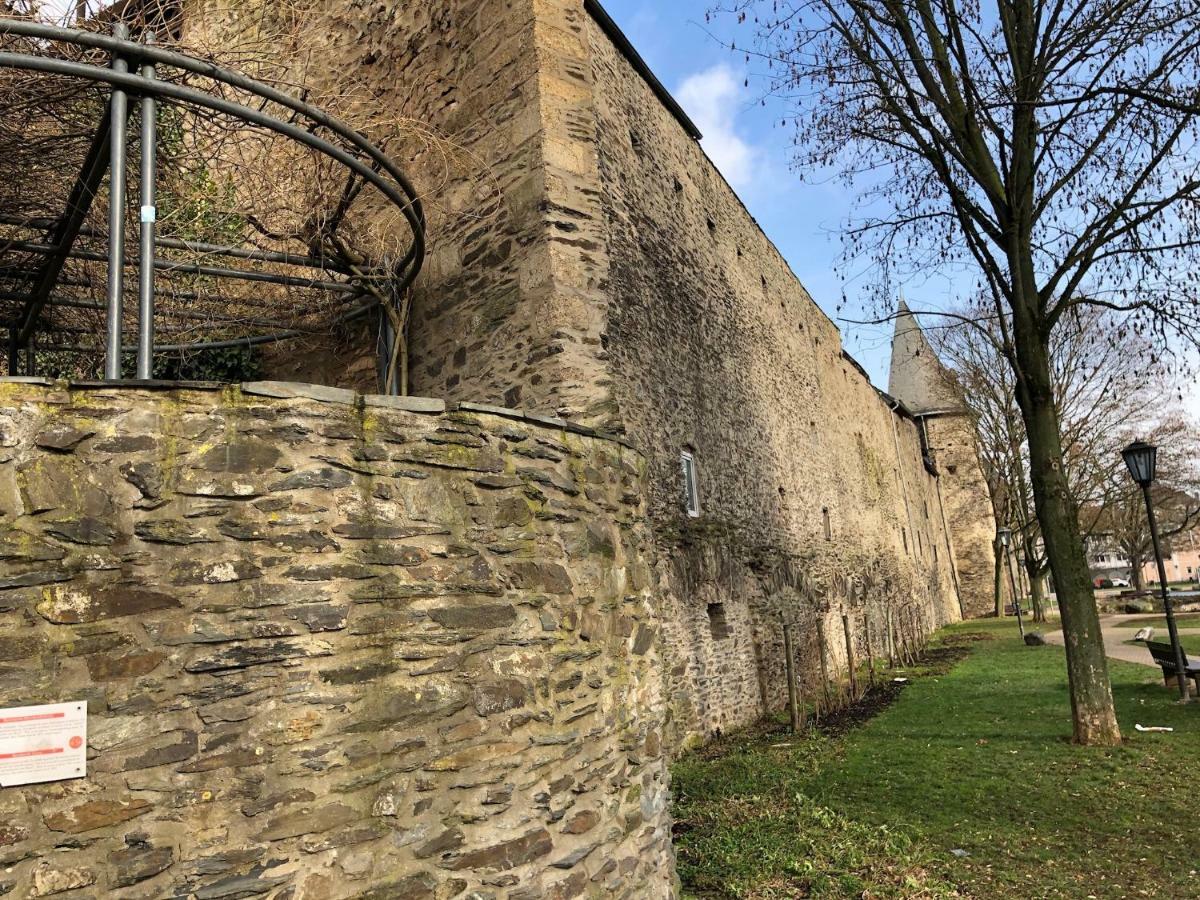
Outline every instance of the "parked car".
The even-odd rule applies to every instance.
[[[1113,583],[1110,579],[1103,577],[1096,577],[1093,583],[1094,587],[1102,589],[1113,587]]]
[[[1130,581],[1120,578],[1113,578],[1111,581],[1111,586],[1125,588],[1131,587]]]

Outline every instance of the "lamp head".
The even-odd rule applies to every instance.
[[[1131,444],[1122,451],[1122,455],[1130,474],[1132,478],[1139,486],[1146,487],[1153,483],[1156,473],[1157,447],[1146,442],[1138,440]]]
[[[997,532],[1001,545],[1006,548],[1009,546],[1011,538],[1011,528],[999,528]]]

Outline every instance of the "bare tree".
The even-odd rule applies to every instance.
[[[1056,410],[1063,430],[1064,470],[1080,512],[1080,533],[1085,540],[1100,529],[1109,527],[1111,507],[1128,493],[1120,453],[1130,422],[1141,422],[1165,392],[1157,379],[1146,379],[1142,360],[1150,350],[1145,340],[1130,336],[1121,345],[1099,338],[1119,327],[1112,312],[1097,308],[1080,308],[1052,334],[1050,353]],[[998,326],[977,306],[963,309],[962,316],[981,316],[982,328],[967,328],[959,325],[933,330],[934,344],[962,387],[963,396],[975,420],[981,456],[990,475],[989,490],[1001,492],[1004,516],[997,519],[1011,526],[1019,543],[1035,621],[1045,621],[1044,580],[1050,569],[1031,487],[1028,446],[1017,398],[1015,376],[1000,352],[1002,341]]]
[[[890,306],[895,277],[939,267],[977,272],[977,289],[988,297],[1028,439],[1030,486],[1062,610],[1076,741],[1088,744],[1116,744],[1120,739],[1075,499],[1063,465],[1064,434],[1055,401],[1050,339],[1063,320],[1083,304],[1125,313],[1125,331],[1151,336],[1162,346],[1200,336],[1200,312],[1194,296],[1200,235],[1200,156],[1194,153],[1200,97],[1200,7],[1189,0],[729,0],[724,8],[754,25],[758,55],[772,71],[771,90],[786,102],[797,129],[798,167],[835,167],[862,189],[864,218],[847,232],[847,253],[871,257],[878,265],[872,302]]]

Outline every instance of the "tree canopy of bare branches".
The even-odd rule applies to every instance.
[[[1055,399],[1051,345],[1056,330],[1080,306],[1104,308],[1124,316],[1116,335],[1140,335],[1156,343],[1158,365],[1176,366],[1169,350],[1200,340],[1200,311],[1196,299],[1200,242],[1200,156],[1196,147],[1200,86],[1200,8],[1191,0],[731,0],[721,7],[752,27],[749,58],[768,69],[769,91],[785,104],[797,130],[797,167],[835,169],[860,191],[861,217],[846,229],[846,252],[876,263],[867,303],[887,309],[897,277],[931,268],[974,273],[972,291],[988,298],[1001,356],[1008,362],[1028,441],[1030,484],[1063,615],[1076,740],[1105,745],[1120,740],[1074,497],[1063,464],[1065,435]]]

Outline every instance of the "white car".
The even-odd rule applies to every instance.
[[[1121,587],[1126,588],[1131,587],[1131,583],[1128,580],[1119,578],[1112,578],[1111,581],[1113,587]]]

